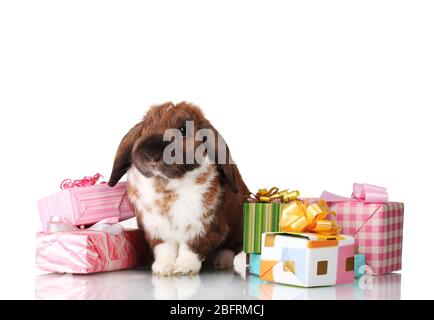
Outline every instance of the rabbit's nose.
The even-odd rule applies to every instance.
[[[152,170],[157,170],[158,165],[157,162],[153,161],[151,161],[150,164],[149,164]]]
[[[157,163],[162,161],[163,156],[163,151],[165,150],[159,151],[161,150],[147,150],[146,152],[146,156],[145,158],[150,160],[150,164],[153,166],[157,166]]]

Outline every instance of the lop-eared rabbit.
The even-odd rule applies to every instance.
[[[121,141],[116,154],[109,185],[114,187],[126,173],[128,184],[128,195],[135,208],[139,228],[143,230],[154,254],[153,273],[162,276],[196,274],[201,270],[203,262],[219,269],[232,268],[234,255],[240,252],[242,247],[243,219],[242,203],[244,197],[248,192],[237,167],[232,160],[229,149],[219,133],[205,117],[201,109],[191,103],[183,102],[176,104],[169,102],[161,105],[151,107],[143,119],[130,130]],[[169,139],[165,136],[169,132],[178,132]],[[192,151],[202,157],[191,157]]]

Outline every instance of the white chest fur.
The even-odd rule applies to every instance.
[[[211,182],[217,173],[214,169],[210,170],[209,164],[204,164],[199,168],[187,173],[184,177],[177,179],[170,179],[166,187],[176,195],[175,199],[170,205],[165,213],[161,213],[161,208],[154,203],[164,201],[163,194],[155,189],[155,178],[145,178],[134,166],[128,171],[127,178],[130,185],[137,190],[137,197],[132,200],[137,210],[141,210],[141,221],[147,233],[154,238],[166,241],[171,241],[179,243],[186,242],[205,233],[205,224],[212,222],[212,216],[204,220],[205,209],[203,203],[203,196],[209,188]],[[209,172],[205,181],[200,184],[196,183],[197,178],[206,172]]]

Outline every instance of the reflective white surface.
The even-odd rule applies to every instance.
[[[42,299],[182,299],[211,299],[248,300],[253,299],[268,300],[272,299],[276,300],[333,299],[345,300],[358,299],[401,299],[401,274],[393,274],[377,277],[368,277],[355,281],[354,285],[304,289],[261,281],[257,276],[242,274],[233,271],[220,272],[208,271],[192,277],[163,278],[153,276],[149,270],[138,269],[134,270],[88,275],[47,274],[37,276],[35,280],[35,299]]]
[[[317,288],[300,288],[294,287],[262,281],[256,276],[248,276],[248,287],[247,294],[252,297],[262,300],[397,300],[401,299],[401,274],[390,274],[377,277],[366,277],[355,281],[353,285],[338,286]]]

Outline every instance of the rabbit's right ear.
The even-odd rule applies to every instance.
[[[143,125],[142,121],[136,125],[125,135],[120,144],[117,151],[114,161],[111,176],[108,185],[111,187],[115,186],[119,181],[126,173],[130,167],[132,162],[131,157],[133,146],[136,140],[140,137]]]

